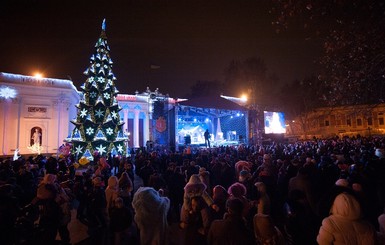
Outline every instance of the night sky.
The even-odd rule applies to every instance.
[[[106,17],[108,43],[111,49],[110,55],[114,63],[113,71],[117,79],[117,87],[121,93],[143,92],[148,85],[152,91],[158,88],[163,93],[175,98],[186,96],[192,84],[197,81],[224,80],[224,70],[234,58],[240,60],[256,56],[262,58],[267,64],[268,72],[279,77],[281,83],[290,82],[294,79],[301,79],[314,73],[317,68],[313,62],[320,53],[320,40],[305,40],[304,34],[295,30],[290,30],[284,33],[277,34],[271,23],[275,17],[269,13],[270,8],[268,0],[151,0],[120,0],[116,1],[80,0],[3,0],[0,13],[0,29],[1,33],[0,50],[0,71],[28,75],[32,75],[39,70],[46,77],[72,79],[77,87],[86,82],[83,72],[88,66],[90,57],[94,50],[94,46],[100,34],[102,20]],[[151,65],[161,66],[159,69],[150,69]],[[229,96],[239,96],[237,93]]]

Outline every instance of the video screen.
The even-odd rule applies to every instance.
[[[286,133],[286,127],[284,113],[282,112],[276,112],[264,111],[264,128],[265,134],[282,134]]]

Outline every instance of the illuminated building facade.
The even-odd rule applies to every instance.
[[[373,105],[363,105],[319,108],[309,113],[297,117],[293,120],[287,121],[287,130],[286,137],[295,136],[304,139],[308,139],[313,137],[322,138],[326,138],[336,136],[355,136],[359,135],[364,136],[385,135],[385,103]]]
[[[5,73],[0,73],[0,113],[1,117],[0,124],[0,147],[2,155],[12,155],[17,148],[21,154],[48,153],[56,153],[59,146],[63,145],[63,140],[67,137],[69,131],[72,126],[69,122],[69,118],[76,117],[76,109],[74,105],[79,101],[79,97],[77,89],[70,80],[43,78]]]
[[[173,148],[185,144],[185,135],[191,135],[191,144],[200,145],[204,144],[203,131],[209,129],[213,145],[237,144],[241,142],[247,143],[248,127],[247,109],[225,98],[207,98],[207,100],[198,99],[198,105],[195,100],[175,99],[161,93],[157,88],[154,92],[148,88],[144,93],[137,92],[133,95],[125,94],[118,94],[117,99],[121,108],[120,117],[125,123],[123,128],[129,139],[126,146],[130,148],[148,147],[149,142],[153,146],[159,145]],[[16,149],[22,154],[50,153],[55,154],[74,127],[70,120],[76,118],[77,110],[75,106],[79,103],[80,95],[72,81],[63,79],[44,78],[6,73],[0,73],[0,147],[2,155],[13,155]]]

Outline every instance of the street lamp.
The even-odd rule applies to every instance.
[[[41,73],[37,72],[34,74],[34,77],[39,79],[43,77],[43,75]]]

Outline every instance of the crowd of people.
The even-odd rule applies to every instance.
[[[129,157],[100,157],[96,154],[92,162],[80,167],[73,155],[54,157],[40,155],[26,158],[21,155],[18,159],[6,158],[0,159],[0,220],[0,244],[71,244],[71,235],[68,229],[69,222],[75,218],[87,225],[90,244],[189,244],[367,244],[385,244],[385,137],[357,137],[347,138],[317,139],[287,143],[272,142],[265,145],[244,145],[207,148],[190,148],[186,151],[174,152],[163,149],[148,151],[144,148],[138,149]],[[169,232],[173,223],[183,236],[177,243],[173,237],[176,232]],[[77,217],[70,217],[74,209]]]

